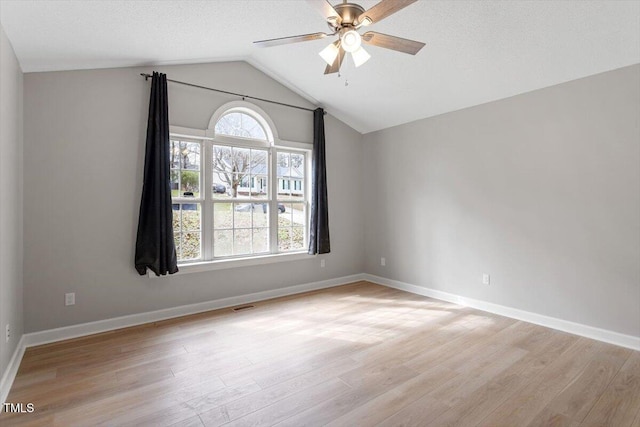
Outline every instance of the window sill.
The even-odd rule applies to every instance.
[[[315,255],[310,255],[306,252],[293,252],[295,253],[273,254],[242,258],[235,258],[222,260],[199,262],[183,264],[178,265],[179,271],[177,275],[193,273],[216,270],[227,269],[250,266],[292,261],[310,259]],[[154,278],[158,277],[153,272],[149,271],[148,276]],[[168,276],[160,276],[163,277],[170,277]]]

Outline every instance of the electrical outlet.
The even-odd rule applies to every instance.
[[[482,278],[482,284],[486,285],[490,285],[490,275],[487,273],[483,273]]]
[[[380,261],[380,265],[382,266],[386,266],[386,259],[383,257],[381,257]]]
[[[65,296],[65,306],[68,306],[75,305],[75,293],[66,293]]]
[[[11,335],[11,333],[10,324],[7,324],[6,327],[6,342],[9,342]]]
[[[321,268],[324,268],[326,265],[325,260],[323,259],[321,259],[320,264]]]

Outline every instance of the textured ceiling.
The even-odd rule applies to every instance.
[[[357,70],[348,59],[340,77],[323,75],[324,63],[317,53],[329,42],[322,40],[262,49],[254,47],[251,41],[328,30],[323,18],[303,0],[135,1],[0,1],[0,19],[24,71],[29,72],[161,64],[245,60],[330,112],[360,132],[364,133],[479,104],[640,62],[640,2],[619,0],[601,1],[419,1],[368,29],[426,42],[426,46],[416,57],[375,47],[367,47],[373,58]],[[367,9],[377,2],[366,0],[357,2]]]

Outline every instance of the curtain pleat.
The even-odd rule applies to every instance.
[[[309,247],[308,253],[312,255],[317,254],[330,253],[330,248],[328,206],[326,174],[324,111],[321,107],[314,111],[314,130],[312,164],[312,184]]]
[[[148,268],[159,276],[178,272],[176,252],[173,233],[170,181],[170,155],[167,84],[166,75],[161,73],[153,72],[152,80],[146,141],[143,187],[139,215],[135,255],[135,267],[140,275],[145,275]]]

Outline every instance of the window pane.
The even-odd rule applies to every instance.
[[[241,136],[234,134],[234,129],[240,129],[239,114],[235,113],[231,113],[225,115],[220,118],[216,124],[215,129],[216,134],[236,136]]]
[[[268,177],[259,175],[252,175],[252,182],[253,186],[252,191],[252,197],[259,199],[267,199],[269,191],[268,184]]]
[[[182,232],[189,231],[199,231],[201,228],[201,205],[198,203],[191,204],[189,203],[182,203]]]
[[[180,167],[180,144],[178,141],[172,140],[170,142],[170,167],[173,169],[179,169]]]
[[[291,250],[297,250],[304,249],[305,243],[305,231],[304,227],[293,227],[291,232],[292,236],[292,243]]]
[[[288,206],[290,206],[291,217],[291,221],[293,226],[304,226],[306,223],[306,211],[304,203],[292,203]]]
[[[170,150],[170,163],[171,167],[170,176],[170,187],[172,197],[199,197],[200,193],[200,153],[201,147],[200,143],[190,142],[179,142],[172,139]]]
[[[292,179],[291,182],[291,196],[292,200],[303,200],[304,198],[304,189],[303,191],[304,186],[302,181],[298,179]]]
[[[306,214],[305,203],[279,203],[278,205],[283,207],[283,210],[281,207],[281,213],[284,209],[284,212],[279,215],[279,224],[282,226],[304,226],[306,223]]]
[[[242,186],[242,184],[244,179],[244,175],[236,173],[230,174],[231,180],[231,197],[248,197],[249,193],[247,188]]]
[[[171,193],[172,197],[176,197],[180,194],[179,190],[179,186],[180,172],[178,171],[172,170],[170,173],[170,183]]]
[[[277,157],[277,168],[278,166],[277,175],[279,177],[290,177],[290,154],[288,153],[278,152]]]
[[[220,118],[215,127],[216,134],[266,140],[266,133],[256,119],[247,114],[236,112],[231,112]]]
[[[278,247],[280,251],[303,250],[306,244],[306,203],[279,203],[278,206],[282,206],[286,212],[279,213],[278,220]]]
[[[287,177],[285,178],[278,178],[278,195],[277,193],[278,199],[290,200],[292,196],[291,191],[291,180]]]
[[[252,228],[252,211],[257,207],[253,204],[249,203],[235,203],[234,206],[234,228]],[[262,209],[258,204],[257,209]]]
[[[291,248],[291,227],[285,228],[278,228],[278,249],[280,252],[289,251]]]
[[[251,149],[251,163],[250,167],[251,183],[251,196],[255,198],[268,198],[269,190],[267,177],[269,172],[268,163],[268,152],[264,150]]]
[[[228,190],[229,188],[226,178],[225,180],[223,174],[223,179],[220,179],[217,174],[214,173],[214,179],[212,187],[213,197],[215,199],[224,199],[229,198]]]
[[[199,197],[200,185],[200,173],[197,171],[191,171],[183,170],[180,174],[180,189],[182,197]]]
[[[231,155],[232,151],[231,147],[215,145],[213,147],[213,157],[214,171],[220,171],[227,172],[225,171],[231,172],[232,166],[231,160],[232,156]]]
[[[177,232],[174,229],[174,244],[175,244],[177,260],[182,260],[181,249],[181,233]]]
[[[260,204],[255,204],[252,215],[253,221],[253,227],[268,227],[269,223],[269,217],[268,213],[269,211],[269,207],[268,203],[258,203]]]
[[[246,148],[242,148],[232,147],[232,172],[236,172],[242,174],[249,173],[249,167],[251,159],[251,150]]]
[[[173,216],[173,228],[175,232],[194,231],[199,231],[201,228],[201,203],[181,203],[181,204],[172,204]]]
[[[214,203],[214,229],[231,229],[233,226],[233,211],[232,213],[233,204],[229,203]]]
[[[201,240],[199,232],[189,232],[187,233],[182,233],[181,246],[181,259],[186,260],[199,259],[201,256]]]
[[[172,203],[174,237],[177,256],[179,261],[197,259],[201,258],[201,203]]]
[[[172,204],[173,218],[173,227],[174,233],[179,233],[181,230],[181,216],[180,205],[178,204]]]
[[[268,228],[253,229],[253,253],[260,253],[269,251],[269,237]]]
[[[304,160],[305,156],[301,154],[292,153],[290,156],[291,162],[291,176],[295,178],[302,179],[304,178],[304,166],[305,168]]]
[[[220,146],[213,146],[212,170],[213,180],[213,189],[212,189],[214,198],[228,198],[228,195],[231,194],[231,190],[233,182],[233,173],[232,150],[230,147]]]
[[[278,220],[279,227],[289,227],[293,225],[293,218],[292,216],[293,212],[291,203],[278,203],[278,207],[279,211]]]
[[[214,231],[214,257],[221,257],[228,256],[232,255],[233,234],[233,230],[224,230],[220,231]]]
[[[191,142],[180,142],[180,168],[184,170],[200,170],[200,144]]]
[[[251,173],[255,175],[267,175],[269,171],[268,168],[268,152],[264,150],[251,149]]]
[[[242,126],[246,131],[249,135],[249,137],[256,139],[267,140],[266,135],[262,126],[258,123],[256,119],[246,114],[241,115],[242,122]]]
[[[235,229],[234,232],[234,244],[233,249],[234,255],[238,255],[247,254],[251,253],[251,229]]]

